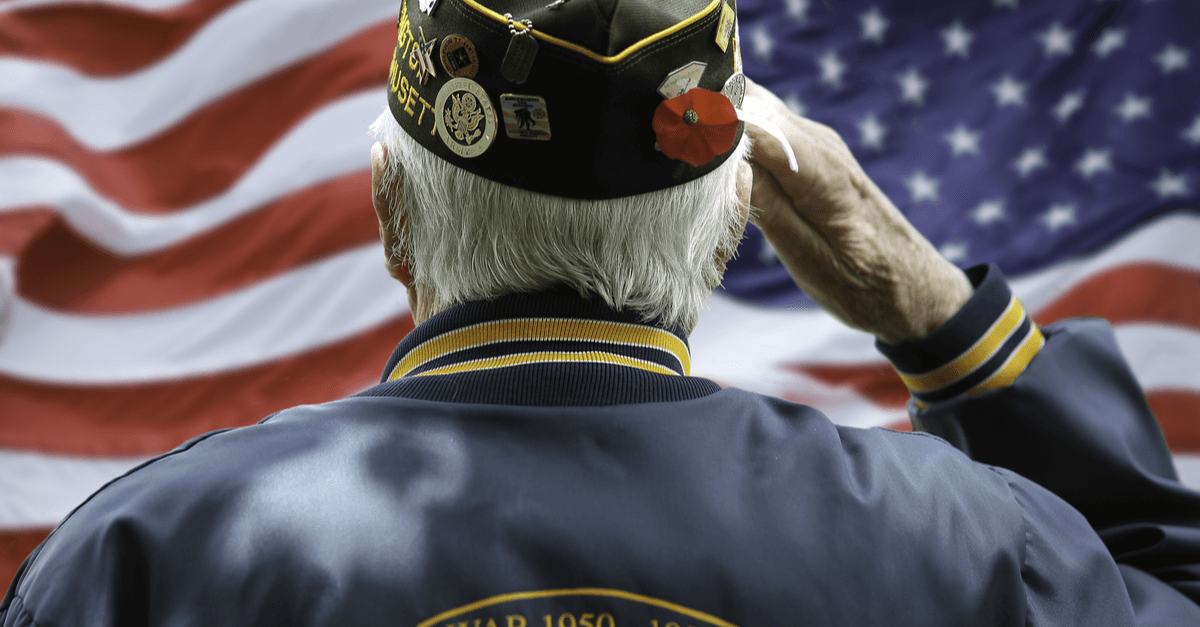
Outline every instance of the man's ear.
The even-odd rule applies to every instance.
[[[398,178],[394,181],[391,189],[383,189],[383,183],[387,166],[387,156],[386,149],[380,142],[376,142],[371,149],[372,175],[372,202],[379,224],[380,238],[385,250],[385,266],[390,276],[403,284],[406,288],[412,286],[412,278],[407,258],[403,255],[396,254],[394,247],[397,235],[392,225],[403,226],[404,216],[400,216],[400,222],[396,223],[392,208],[400,203],[395,202],[397,195],[403,193],[402,181]]]

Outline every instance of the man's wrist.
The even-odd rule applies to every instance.
[[[897,287],[895,318],[879,328],[870,330],[880,341],[891,346],[922,340],[930,335],[952,318],[968,301],[974,293],[972,282],[962,270],[945,260],[938,255],[936,262],[909,268],[910,279]]]
[[[960,309],[938,328],[924,338],[895,345],[879,341],[875,345],[892,363],[911,392],[918,409],[962,395],[970,396],[1011,384],[1038,352],[1044,342],[1040,331],[1011,292],[999,269],[993,266],[979,265],[965,271],[975,292]]]

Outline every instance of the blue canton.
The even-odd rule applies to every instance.
[[[1009,276],[1031,272],[1097,249],[1142,222],[1167,212],[1193,206],[1200,188],[1200,45],[1200,3],[1183,0],[1063,0],[1049,3],[1014,0],[932,3],[843,0],[740,0],[741,43],[746,75],[780,95],[793,111],[837,129],[871,177],[920,231],[949,259],[962,267],[994,262]],[[796,287],[759,232],[751,226],[736,259],[729,264],[723,289],[732,296],[762,304],[793,307],[814,306]]]

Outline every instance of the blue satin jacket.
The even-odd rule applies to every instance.
[[[1154,418],[1103,320],[1076,320],[1038,329],[993,267],[970,270],[977,293],[952,320],[921,343],[880,347],[912,390],[913,433],[836,426],[816,409],[691,378],[686,336],[563,290],[472,303],[444,312],[417,328],[396,350],[379,385],[347,400],[285,410],[253,426],[202,435],[110,482],[69,515],[24,564],[0,607],[3,627],[98,625],[330,625],[434,627],[708,627],[800,625],[1200,625],[1200,495],[1181,486]]]

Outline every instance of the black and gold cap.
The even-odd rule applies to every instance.
[[[605,199],[655,191],[693,180],[711,171],[729,158],[744,129],[737,117],[744,93],[734,0],[402,0],[398,22],[398,41],[389,73],[388,100],[390,110],[405,132],[442,159],[490,180],[541,193],[581,199]]]

